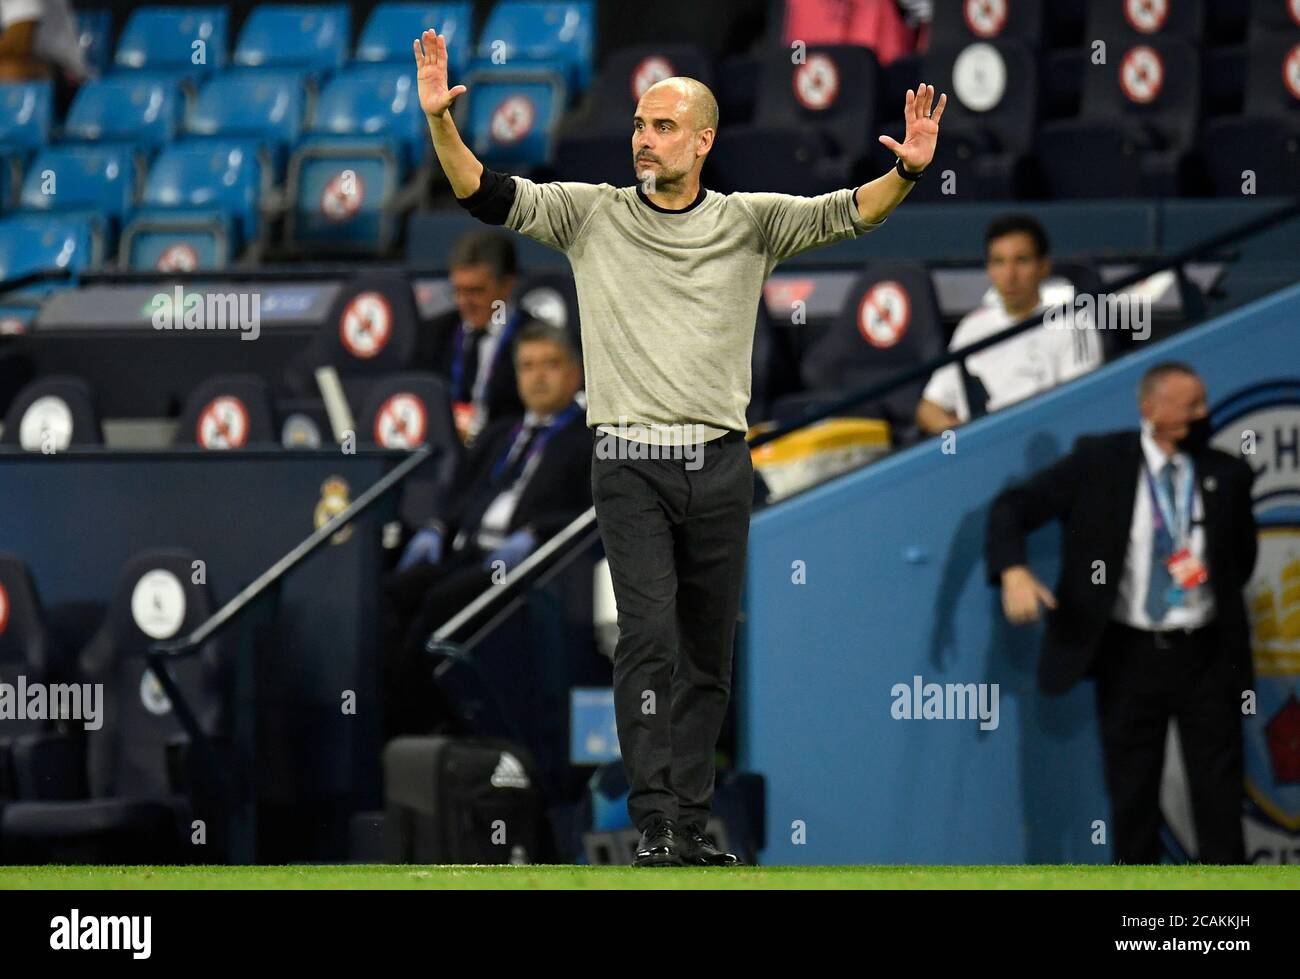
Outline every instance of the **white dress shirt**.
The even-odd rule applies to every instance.
[[[1132,513],[1127,554],[1112,617],[1134,628],[1151,631],[1200,628],[1213,620],[1215,609],[1210,581],[1187,590],[1182,605],[1169,607],[1161,623],[1152,623],[1145,609],[1151,568],[1153,524],[1151,495],[1145,475],[1140,469]],[[1192,473],[1191,459],[1182,451],[1167,457],[1151,436],[1149,424],[1143,420],[1141,442],[1144,459],[1153,479],[1157,480],[1165,463],[1172,460],[1176,467],[1174,478],[1176,506],[1181,506],[1186,494],[1186,481]],[[1175,540],[1175,550],[1188,545],[1193,556],[1206,565],[1204,515],[1201,485],[1193,486],[1193,520],[1190,530],[1190,544]]]
[[[502,332],[516,310],[514,304],[507,304],[501,317],[490,315],[487,323],[484,328],[486,332],[478,346],[475,379],[471,392],[471,401],[475,409],[474,419],[470,427],[470,440],[477,436],[489,421],[486,403],[486,391],[490,375],[488,367],[496,353]]]
[[[1090,318],[1081,312],[1072,318],[1075,329],[1036,327],[966,358],[967,370],[981,380],[989,396],[988,411],[994,411],[1089,372],[1102,364],[1101,344]],[[958,324],[948,349],[958,350],[1007,328],[1025,317],[1010,317],[997,293],[991,301],[967,314]],[[935,370],[923,391],[923,398],[956,415],[963,424],[972,418],[958,364],[953,363]],[[1075,290],[1067,283],[1040,286],[1040,301],[1034,312],[1041,313],[1048,303],[1072,302]]]
[[[511,486],[505,488],[488,506],[481,520],[476,538],[476,544],[486,550],[494,550],[509,536],[507,531],[521,495],[538,464],[540,453],[530,459]],[[552,422],[554,415],[538,415],[530,411],[525,414],[523,426],[517,438],[523,438],[530,426],[542,431]]]

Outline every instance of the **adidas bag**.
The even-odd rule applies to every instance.
[[[390,863],[471,864],[533,863],[543,859],[539,852],[542,804],[528,751],[511,741],[484,738],[402,737],[389,742],[383,754],[386,805],[385,850]]]

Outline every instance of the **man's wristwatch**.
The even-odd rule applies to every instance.
[[[916,182],[923,176],[924,170],[914,173],[908,171],[904,168],[902,159],[899,156],[896,161],[896,165],[895,169],[900,177],[911,182]]]

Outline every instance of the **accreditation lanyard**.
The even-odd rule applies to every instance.
[[[451,389],[454,397],[461,397],[461,384],[465,369],[463,352],[467,328],[463,322],[455,337],[452,361]],[[522,314],[522,310],[517,307],[514,313],[507,322],[499,337],[484,379],[484,385],[489,380],[503,349],[508,349],[511,336]],[[472,399],[473,392],[464,392],[465,400]]]
[[[1183,489],[1184,504],[1180,513],[1173,510],[1173,502],[1163,488],[1153,476],[1148,466],[1143,466],[1146,479],[1153,503],[1153,529],[1157,531],[1162,527],[1168,527],[1175,552],[1189,545],[1194,486],[1195,482],[1194,465],[1189,461],[1189,468]]]
[[[581,409],[575,401],[552,420],[550,424],[533,439],[520,471],[524,471],[532,460],[542,451],[551,437],[568,423]],[[499,459],[492,470],[491,478],[494,483],[514,464],[519,445],[519,436],[524,425],[522,421],[512,429],[510,447]]]

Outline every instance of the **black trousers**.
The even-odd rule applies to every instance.
[[[385,742],[397,736],[429,733],[453,721],[454,712],[433,680],[432,665],[424,645],[433,632],[491,585],[491,572],[483,569],[486,552],[472,545],[459,552],[454,552],[437,564],[420,564],[401,573],[393,573],[381,581],[379,614],[381,634],[380,692],[381,735]]]
[[[615,708],[621,752],[630,787],[628,810],[633,824],[642,831],[656,815],[704,829],[711,810],[715,776],[714,757],[730,695],[735,627],[739,611],[754,490],[754,473],[748,447],[739,431],[690,448],[700,455],[681,458],[628,458],[645,447],[593,431],[592,494],[617,601],[619,634],[613,669]],[[601,442],[616,450],[617,458],[602,458]]]
[[[1212,625],[1189,634],[1174,633],[1158,646],[1153,635],[1112,623],[1103,635],[1095,675],[1107,783],[1111,801],[1113,854],[1116,863],[1159,863],[1159,830],[1161,822],[1159,795],[1168,721],[1175,718],[1188,781],[1200,863],[1244,863],[1245,855],[1242,829],[1243,753],[1241,682]]]

